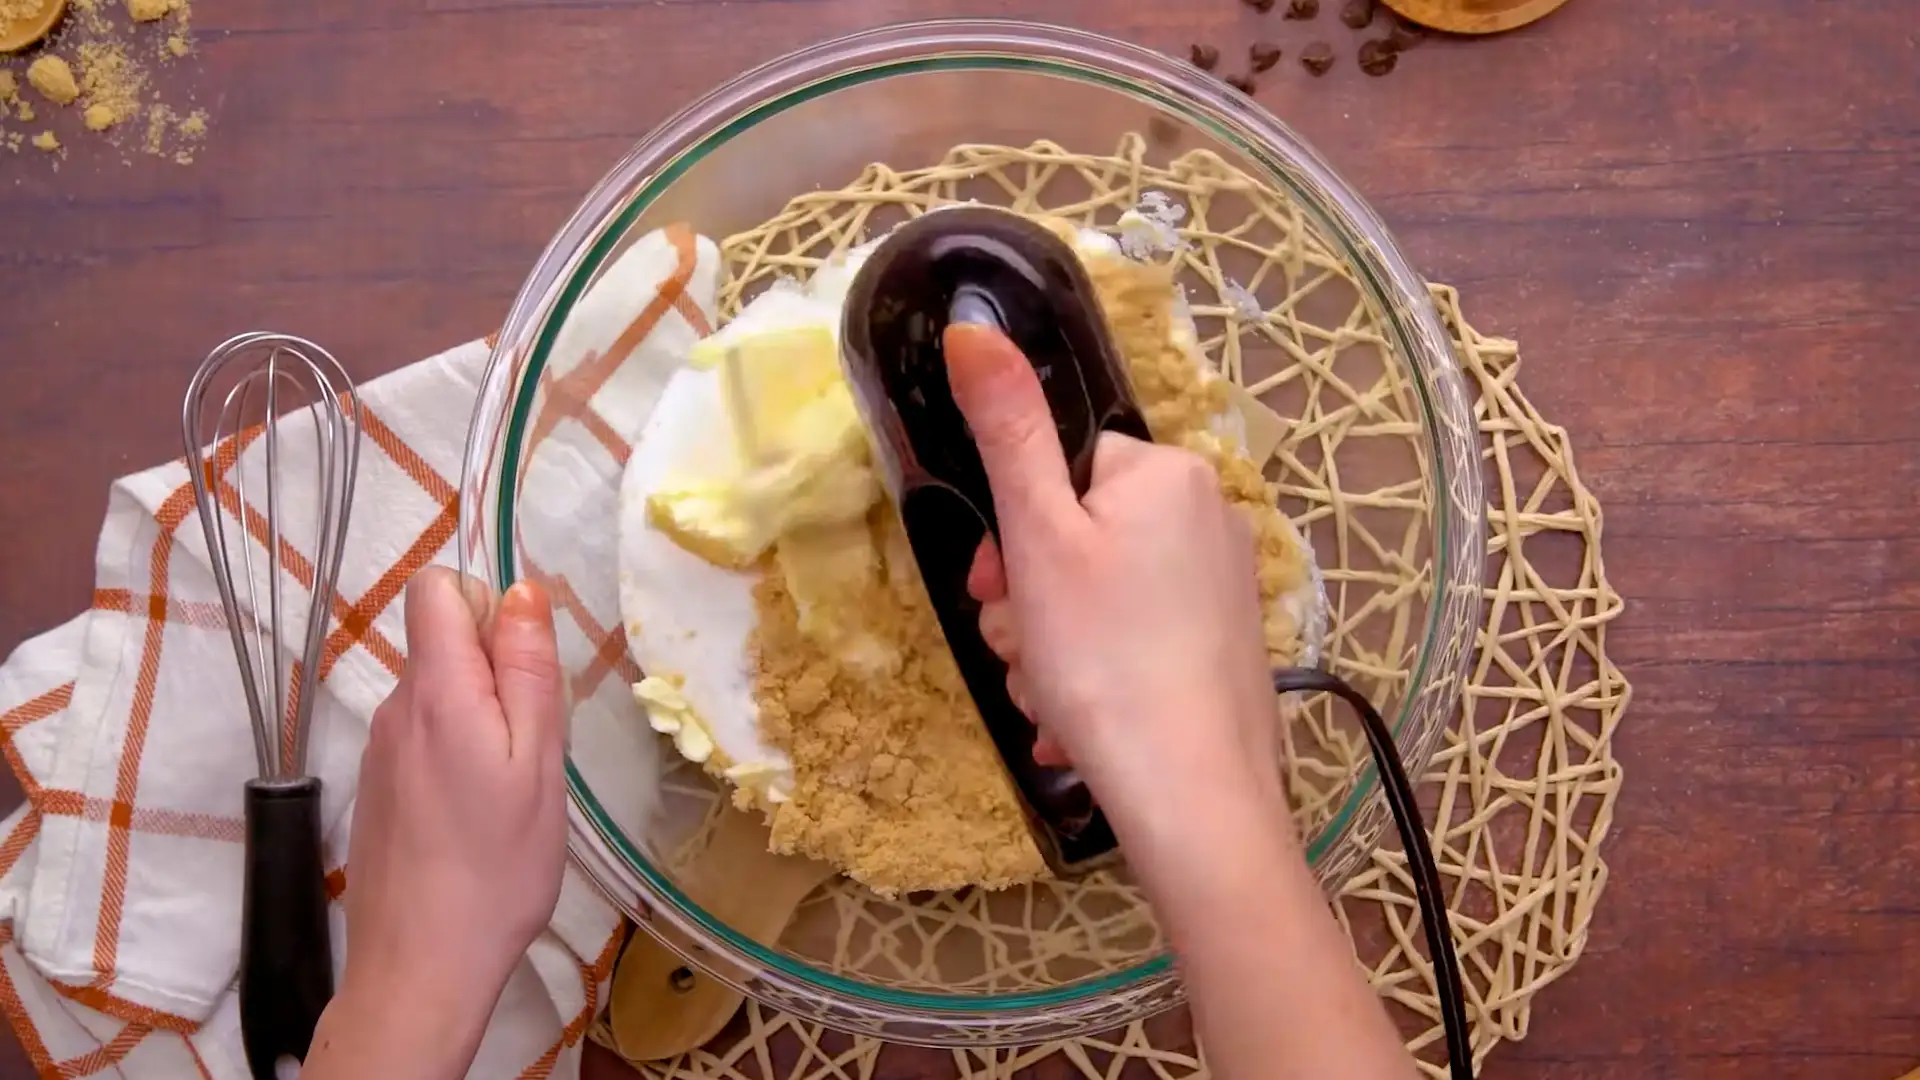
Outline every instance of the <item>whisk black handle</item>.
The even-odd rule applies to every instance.
[[[239,1004],[244,1048],[254,1080],[274,1080],[276,1062],[286,1056],[303,1062],[321,1014],[334,992],[321,833],[321,782],[315,778],[251,780],[246,787],[246,859],[243,904]]]

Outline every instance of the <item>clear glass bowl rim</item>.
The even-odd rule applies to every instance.
[[[1476,470],[1450,470],[1438,434],[1447,424],[1472,426],[1472,416],[1449,340],[1425,287],[1372,209],[1292,130],[1218,81],[1157,52],[1089,32],[1018,20],[960,19],[900,23],[832,39],[783,56],[729,81],[656,127],[598,183],[545,250],[509,311],[483,378],[465,456],[457,550],[463,571],[481,571],[503,588],[516,578],[512,548],[513,469],[501,468],[498,496],[487,506],[479,499],[495,469],[515,460],[538,375],[570,308],[651,201],[712,150],[773,114],[846,86],[934,70],[1017,69],[1099,85],[1164,109],[1243,154],[1304,206],[1377,301],[1400,362],[1410,367],[1426,435],[1435,502],[1432,526],[1435,594],[1407,693],[1392,721],[1397,738],[1429,680],[1444,679],[1451,709],[1467,650],[1435,658],[1434,643],[1467,630],[1480,594],[1483,502]],[[762,979],[783,991],[778,998],[828,996],[883,1024],[972,1022],[985,1031],[1039,1012],[1070,1028],[1077,1014],[1102,1027],[1127,1018],[1127,1001],[1163,1008],[1173,970],[1166,954],[1127,969],[1043,991],[998,995],[948,995],[902,990],[836,976],[740,936],[688,900],[633,847],[568,761],[571,839],[576,863],[643,927],[658,916],[724,961],[686,957],[733,987],[766,1000],[750,983]],[[1308,854],[1316,862],[1378,789],[1370,767]],[[512,413],[502,433],[497,419]]]

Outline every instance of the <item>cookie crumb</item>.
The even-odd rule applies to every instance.
[[[168,37],[164,44],[164,53],[173,58],[185,58],[191,51],[191,46],[187,37],[181,34],[173,34]]]
[[[32,143],[36,148],[49,153],[58,152],[61,148],[61,143],[55,134],[51,131],[44,131],[33,137]]]
[[[49,54],[39,57],[29,67],[27,73],[29,83],[44,97],[54,104],[69,105],[80,96],[80,87],[69,64],[61,57]]]
[[[129,16],[137,22],[150,22],[159,20],[171,13],[176,5],[174,0],[126,0],[126,6]]]

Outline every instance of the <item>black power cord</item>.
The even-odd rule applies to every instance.
[[[1325,670],[1314,668],[1288,668],[1273,673],[1273,688],[1280,693],[1299,691],[1330,693],[1346,702],[1360,715],[1388,804],[1400,834],[1414,880],[1416,897],[1435,974],[1435,987],[1448,1053],[1451,1080],[1474,1080],[1472,1053],[1459,964],[1452,938],[1449,917],[1426,828],[1388,726],[1369,700],[1350,684]]]

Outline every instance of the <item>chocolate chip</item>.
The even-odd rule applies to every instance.
[[[1257,41],[1250,46],[1249,55],[1253,72],[1264,72],[1272,68],[1282,57],[1282,50],[1278,45],[1265,41]]]
[[[1320,9],[1320,0],[1290,0],[1288,8],[1285,14],[1285,18],[1295,20],[1309,20],[1316,17]]]
[[[1300,61],[1303,67],[1311,74],[1317,77],[1326,74],[1335,64],[1335,55],[1331,45],[1325,42],[1314,42],[1306,47],[1301,54]]]
[[[1249,75],[1237,74],[1227,77],[1225,81],[1231,86],[1244,94],[1251,96],[1256,92],[1257,86],[1255,80]]]
[[[1375,0],[1347,0],[1342,9],[1340,18],[1345,25],[1356,30],[1364,29],[1372,23],[1375,13]]]
[[[1220,54],[1216,46],[1202,44],[1191,45],[1190,56],[1193,65],[1203,70],[1210,71],[1214,70],[1218,62]]]
[[[1358,56],[1358,63],[1362,71],[1371,76],[1383,76],[1391,72],[1397,63],[1398,53],[1388,38],[1365,41],[1360,48]]]
[[[1403,52],[1415,47],[1425,39],[1426,34],[1423,28],[1403,18],[1396,16],[1387,40],[1396,52]]]
[[[1242,0],[1246,5],[1262,13],[1269,12],[1274,7],[1276,0]]]

